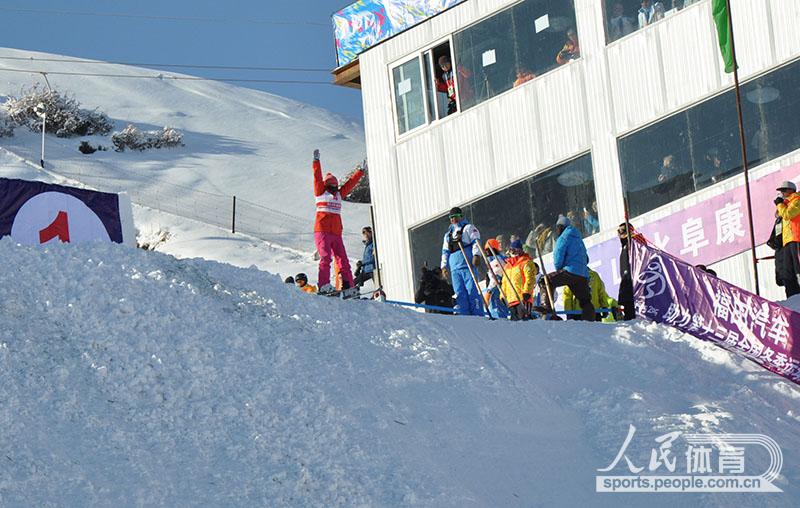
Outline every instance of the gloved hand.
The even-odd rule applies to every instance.
[[[358,268],[361,268],[363,266],[363,262],[360,260],[358,260],[356,264],[357,269]]]
[[[320,153],[319,149],[315,149],[313,153],[313,157],[314,161],[319,161],[320,159]]]
[[[461,229],[458,229],[452,233],[451,238],[456,242],[461,242],[462,238],[462,233],[463,233]]]
[[[481,261],[481,257],[478,255],[474,255],[472,259],[472,263],[474,267],[478,267],[479,266]]]
[[[532,301],[531,294],[529,293],[523,293],[522,296],[524,302],[527,302]]]
[[[774,201],[775,205],[779,205],[784,203],[784,199],[783,196],[777,196]]]
[[[450,278],[449,270],[445,267],[441,269],[442,277],[446,280]]]

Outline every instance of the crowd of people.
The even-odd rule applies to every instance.
[[[593,321],[635,318],[633,284],[627,243],[636,229],[629,223],[620,224],[617,231],[621,245],[619,268],[621,280],[617,300],[610,297],[599,274],[588,267],[589,259],[583,238],[599,231],[596,201],[590,209],[583,208],[582,212],[569,211],[559,216],[553,228],[540,223],[529,234],[525,242],[513,234],[506,245],[506,236],[500,235],[483,243],[478,228],[469,222],[461,208],[453,207],[448,216],[450,224],[443,237],[440,266],[434,268],[422,267],[414,302],[428,306],[432,312],[456,313],[514,320],[556,317],[554,301],[557,288],[562,287],[563,306],[570,319]],[[362,227],[363,254],[352,274],[342,238],[341,203],[364,174],[360,167],[340,188],[337,178],[330,173],[322,176],[319,150],[315,150],[313,163],[314,189],[317,208],[315,220],[315,242],[320,258],[317,286],[310,285],[306,274],[300,273],[285,280],[307,293],[331,294],[336,293],[357,294],[360,287],[373,278],[375,270],[375,251],[372,227]],[[775,222],[768,244],[775,251],[776,283],[785,288],[787,298],[800,293],[800,195],[794,182],[785,181],[777,189],[781,194],[775,198]],[[545,275],[533,258],[552,249],[555,271]],[[334,285],[329,284],[331,264],[334,268]],[[716,277],[714,271],[698,264],[700,269]]]
[[[607,28],[609,41],[614,41],[656,22],[675,12],[701,0],[641,0],[639,8],[635,15],[629,15],[625,8],[625,2],[618,0],[611,0],[608,12],[608,19]]]
[[[563,215],[559,216],[554,227],[546,231],[538,227],[532,231],[524,244],[518,236],[512,236],[507,246],[503,235],[482,243],[479,230],[465,218],[462,208],[453,207],[448,215],[450,224],[443,238],[440,267],[432,269],[423,266],[414,302],[437,307],[431,312],[446,312],[449,307],[459,314],[483,316],[487,314],[496,319],[527,320],[539,317],[547,319],[555,317],[555,297],[557,288],[564,287],[562,299],[569,318],[589,321],[613,320],[626,314],[633,319],[633,292],[628,268],[628,285],[623,272],[623,287],[620,294],[626,299],[623,305],[606,294],[605,287],[599,275],[588,267],[589,259],[582,234],[571,219]],[[556,271],[545,275],[533,258],[542,249],[546,238],[553,242],[553,261]],[[625,248],[625,229],[619,238]],[[625,297],[629,289],[630,298]]]

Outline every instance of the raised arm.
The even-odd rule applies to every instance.
[[[314,186],[314,190],[315,196],[319,196],[323,194],[325,190],[325,188],[322,176],[322,170],[320,160],[319,161],[320,154],[318,149],[314,151],[313,157],[314,157],[312,166],[313,168]]]

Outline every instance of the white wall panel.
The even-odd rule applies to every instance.
[[[541,154],[541,136],[537,120],[540,116],[536,106],[536,94],[539,90],[537,81],[532,81],[521,86],[519,90],[499,98],[488,111],[489,126],[492,133],[496,185],[504,185],[531,173],[540,166]]]
[[[406,224],[410,225],[435,215],[451,207],[447,187],[445,183],[445,165],[439,133],[435,130],[433,135],[416,136],[398,145],[397,150],[400,189],[403,195],[403,219]]]
[[[666,98],[666,109],[678,109],[698,98],[719,89],[722,83],[720,77],[721,62],[714,24],[711,14],[711,3],[705,2],[690,8],[664,23],[658,24],[656,28],[661,49]]]
[[[796,0],[769,0],[769,5],[771,16],[773,37],[776,54],[778,61],[784,61],[796,56],[800,55],[800,34],[798,34],[798,27],[800,27],[800,1]]]
[[[583,62],[578,59],[540,78],[537,84],[538,121],[542,147],[541,164],[547,165],[570,156],[590,146],[587,122],[587,116],[582,68]]]
[[[770,34],[770,27],[767,4],[767,0],[731,0],[731,11],[734,24],[734,33],[740,80],[746,79],[750,76],[756,74],[773,65],[775,61]]]
[[[665,109],[665,99],[659,54],[658,37],[656,30],[641,30],[607,48],[608,65],[612,89],[612,97],[615,113],[616,132],[625,131],[659,116]]]
[[[496,186],[494,171],[492,137],[503,133],[492,133],[489,128],[487,117],[487,108],[476,107],[455,118],[444,121],[440,127],[444,149],[445,172],[447,180],[448,194],[453,206],[485,193]]]

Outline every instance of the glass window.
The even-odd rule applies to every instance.
[[[467,219],[477,226],[483,240],[504,235],[504,245],[508,244],[512,235],[519,237],[534,256],[533,246],[538,242],[545,254],[552,251],[553,243],[551,233],[560,215],[568,217],[584,237],[597,233],[599,229],[591,156],[587,154],[557,167],[535,175],[521,182],[462,206]],[[410,231],[413,269],[418,270],[423,266],[436,267],[440,265],[443,236],[449,226],[447,213]]]
[[[730,90],[717,96],[619,140],[619,154],[624,186],[632,215],[639,215],[740,173],[742,169],[738,119],[734,91]],[[742,85],[742,103],[749,162],[751,168],[800,148],[800,98],[796,93],[800,72],[800,61],[799,60]]]
[[[416,58],[393,68],[393,82],[398,131],[401,134],[425,124],[427,120],[425,99],[420,58]]]
[[[557,67],[580,57],[580,48],[575,27],[575,13],[573,0],[527,0],[500,12],[454,35],[455,58],[458,78],[460,103],[464,110],[533,79]]]
[[[684,8],[704,0],[605,0],[605,13],[607,42],[610,43],[665,18],[677,13]]]

